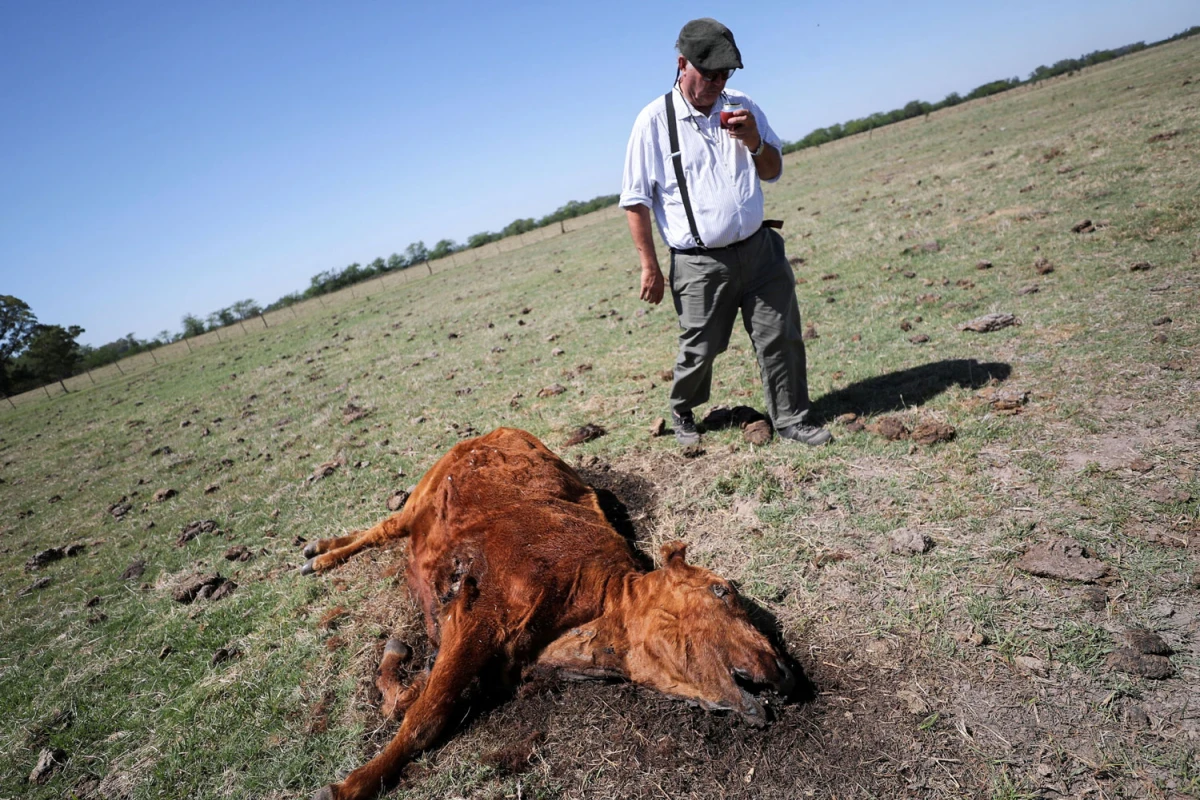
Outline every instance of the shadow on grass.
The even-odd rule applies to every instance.
[[[922,405],[953,386],[970,389],[978,389],[993,381],[1003,382],[1012,372],[1009,364],[992,362],[982,363],[974,359],[956,359],[939,361],[859,381],[820,397],[811,406],[810,417],[814,424],[823,424],[841,414],[851,412],[866,416]]]

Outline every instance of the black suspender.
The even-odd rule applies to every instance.
[[[677,123],[674,109],[673,90],[666,93],[665,98],[667,122],[672,159],[682,202],[684,207],[689,225],[697,246],[703,248],[704,246],[698,231],[689,198],[678,137]]]

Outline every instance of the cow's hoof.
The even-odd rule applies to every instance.
[[[318,541],[311,541],[302,549],[302,555],[310,558],[318,554]]]
[[[397,639],[391,638],[386,642],[384,654],[394,654],[402,661],[406,661],[411,657],[412,651],[408,645]]]
[[[314,574],[315,570],[314,565],[315,557],[306,562],[300,569],[300,574],[305,575]]]
[[[314,794],[311,800],[336,800],[336,794],[333,785],[327,785]]]

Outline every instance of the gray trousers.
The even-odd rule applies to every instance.
[[[714,359],[727,348],[735,319],[739,310],[757,356],[763,383],[767,412],[777,429],[804,421],[810,407],[807,384],[806,359],[793,271],[787,260],[782,237],[773,229],[763,228],[749,238],[731,246],[696,254],[672,253],[670,286],[682,333],[670,398],[671,411],[680,414],[709,401]]]

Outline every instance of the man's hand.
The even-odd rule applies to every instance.
[[[664,294],[664,275],[656,263],[651,265],[643,265],[641,272],[641,283],[640,298],[644,301],[656,305],[660,303]]]
[[[664,280],[654,246],[649,207],[640,204],[626,208],[629,227],[634,244],[638,252],[641,266],[640,298],[648,303],[659,304],[664,296]]]
[[[728,123],[729,136],[734,139],[740,141],[751,151],[756,150],[762,139],[758,131],[756,118],[749,110],[743,109],[731,114]]]

